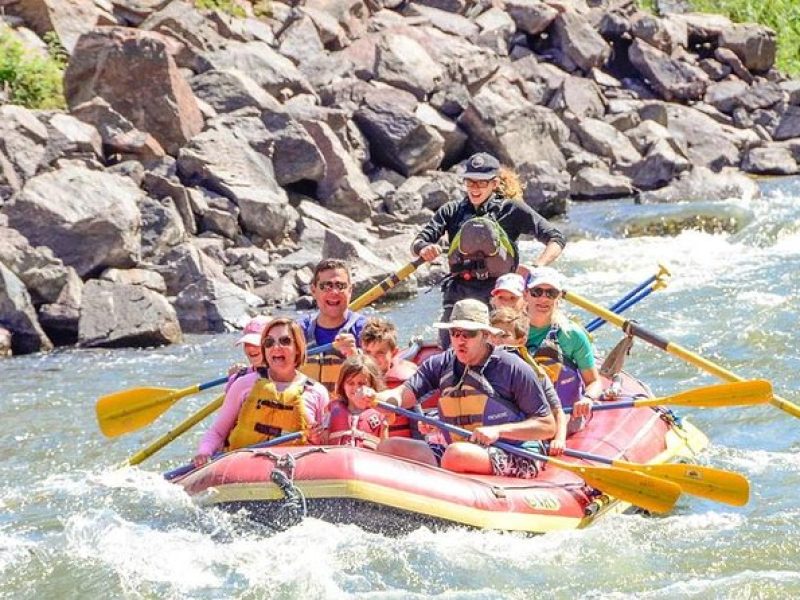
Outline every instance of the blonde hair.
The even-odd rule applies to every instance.
[[[384,379],[377,365],[369,356],[357,353],[347,358],[343,363],[335,386],[334,393],[335,397],[342,400],[347,401],[344,389],[344,385],[347,379],[359,374],[363,374],[367,376],[370,386],[377,391],[383,390],[385,387]]]
[[[286,317],[276,317],[267,323],[261,335],[261,340],[260,344],[262,357],[263,362],[266,364],[266,353],[264,345],[265,340],[271,330],[278,326],[284,325],[288,327],[296,349],[294,365],[296,369],[306,362],[306,342],[304,334],[301,328],[293,319]]]
[[[505,198],[511,200],[523,200],[523,186],[517,173],[510,168],[505,166],[501,166],[498,175],[499,181],[498,192]]]

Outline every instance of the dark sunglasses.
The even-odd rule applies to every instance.
[[[271,348],[276,345],[286,347],[290,347],[293,343],[292,337],[287,335],[288,336],[281,336],[276,339],[271,337],[267,337],[263,340],[263,344],[264,348]]]
[[[483,180],[465,179],[465,187],[475,187],[481,189],[485,189],[489,187],[493,180]]]
[[[330,291],[334,290],[341,291],[348,289],[350,284],[345,282],[324,281],[316,284],[317,288],[322,291]]]
[[[472,339],[478,336],[480,332],[479,330],[471,330],[452,328],[454,329],[450,329],[450,338],[459,338]]]
[[[547,289],[539,287],[536,287],[529,290],[531,295],[538,298],[544,295],[551,299],[555,299],[559,297],[561,293],[560,291],[555,289],[549,288]]]

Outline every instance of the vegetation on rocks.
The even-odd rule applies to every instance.
[[[62,83],[63,73],[66,62],[57,40],[47,40],[50,53],[46,56],[30,52],[16,36],[8,29],[0,28],[0,84],[11,103],[22,105],[29,108],[44,109],[63,108],[65,104]]]
[[[766,2],[762,0],[691,0],[692,8],[697,11],[722,14],[739,23],[755,22],[770,27],[777,33],[777,52],[776,63],[780,70],[796,76],[800,74],[800,4],[795,0],[770,0]]]

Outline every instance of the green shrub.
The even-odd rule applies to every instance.
[[[235,0],[195,0],[195,6],[200,9],[218,10],[236,17],[242,18],[246,17],[246,13],[244,9],[233,1]]]
[[[27,51],[22,42],[7,28],[0,28],[0,84],[6,93],[10,102],[34,109],[44,109],[65,108],[65,102],[63,91],[63,74],[65,63],[63,55],[57,54],[46,57]],[[57,38],[50,37],[49,49],[56,48]]]

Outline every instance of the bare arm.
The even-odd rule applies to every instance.
[[[554,261],[561,255],[563,248],[561,244],[555,241],[550,241],[545,246],[542,252],[534,261],[534,266],[546,266]]]

